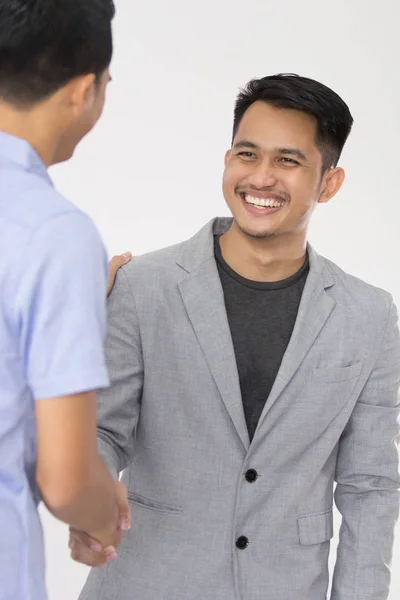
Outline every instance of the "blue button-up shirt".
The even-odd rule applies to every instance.
[[[35,479],[36,457],[35,400],[69,395],[108,386],[108,379],[103,353],[107,260],[102,242],[90,219],[59,194],[54,188],[43,163],[29,144],[23,140],[0,132],[0,600],[46,600],[43,539],[37,508],[40,499]]]

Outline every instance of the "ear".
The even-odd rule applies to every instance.
[[[342,186],[345,179],[345,171],[341,168],[333,168],[328,170],[326,174],[323,177],[320,196],[318,202],[321,203],[326,203],[335,196]]]
[[[87,107],[91,105],[95,98],[95,92],[96,78],[94,74],[87,74],[74,78],[69,85],[69,99],[72,106],[80,111],[87,109]]]
[[[225,155],[224,162],[225,167],[226,167],[228,162],[231,155],[231,150],[228,150]]]

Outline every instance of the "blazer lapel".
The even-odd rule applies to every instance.
[[[316,254],[309,245],[308,250],[310,261],[310,270],[303,293],[294,329],[275,382],[266,403],[258,425],[258,429],[266,416],[297,372],[320,332],[324,326],[335,305],[334,301],[328,294],[326,290],[333,286],[335,282],[325,266],[323,259]]]
[[[240,386],[235,354],[226,311],[223,292],[216,263],[214,257],[213,234],[212,228],[208,226],[188,243],[195,244],[189,249],[186,245],[181,261],[177,263],[187,271],[179,283],[180,292],[193,328],[210,370],[229,415],[246,450],[249,446],[249,437],[243,409]],[[223,225],[225,220],[217,220],[214,225]]]

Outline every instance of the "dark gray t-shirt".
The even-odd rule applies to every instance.
[[[234,347],[240,382],[244,411],[250,438],[253,438],[258,422],[275,380],[292,334],[302,294],[309,270],[309,259],[296,274],[282,281],[270,283],[256,282],[245,279],[232,270],[222,257],[219,238],[215,235],[215,256],[224,293],[226,309]]]

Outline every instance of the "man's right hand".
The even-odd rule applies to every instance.
[[[71,528],[70,532],[69,547],[71,551],[71,558],[76,561],[91,567],[101,566],[117,558],[116,549],[122,541],[123,533],[129,530],[131,522],[130,517],[130,510],[127,495],[126,487],[121,483],[117,481],[116,486],[117,505],[119,512],[119,525],[113,546],[104,547],[99,540],[95,537],[86,533]]]
[[[109,263],[109,267],[107,289],[107,296],[111,295],[115,282],[116,276],[120,268],[130,262],[132,258],[132,254],[129,252],[125,252],[124,254],[113,257]]]

